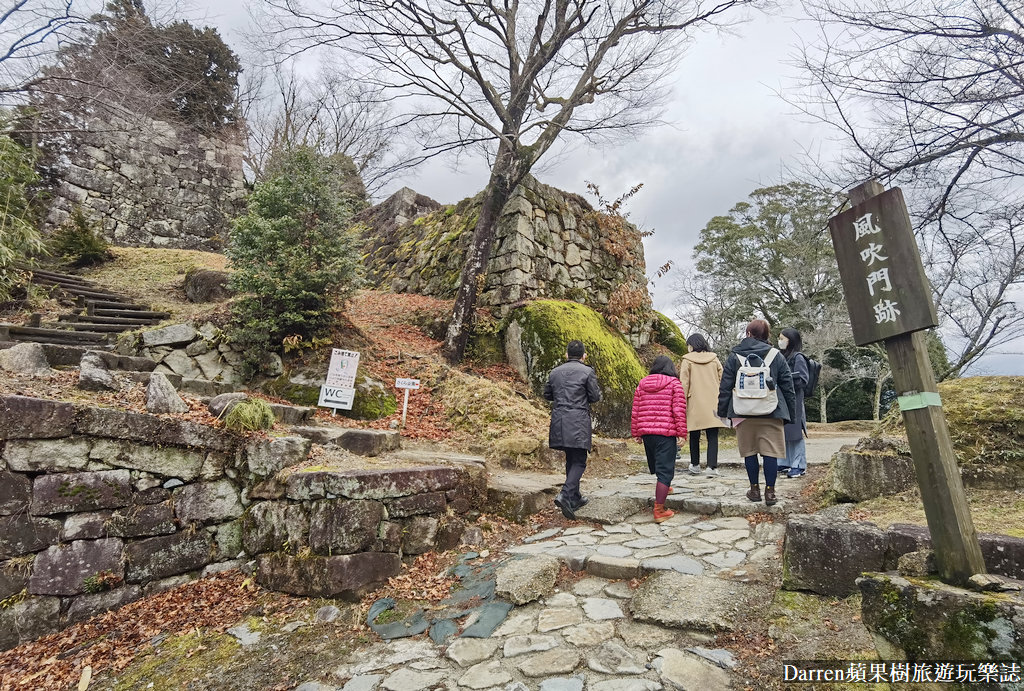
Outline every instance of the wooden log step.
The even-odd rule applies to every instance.
[[[137,327],[133,325],[103,324],[77,323],[72,323],[64,322],[69,330],[76,332],[117,333],[132,330]],[[55,323],[44,324],[45,328],[60,328],[60,324]]]
[[[104,342],[108,339],[108,334],[104,333],[63,329],[25,327],[11,324],[3,324],[11,340],[38,340],[47,338],[62,342],[72,341],[81,343]]]
[[[57,278],[53,278],[45,276],[34,275],[32,280],[36,283],[46,285],[69,286],[78,287],[86,289],[96,289],[102,287],[94,283],[80,280]]]
[[[75,287],[59,286],[61,290],[73,296],[87,298],[100,299],[117,303],[123,303],[127,302],[128,298],[114,293],[100,292]]]
[[[161,320],[170,318],[170,313],[166,312],[135,310],[113,309],[94,309],[92,316],[116,317],[139,318],[145,318]]]
[[[151,325],[159,322],[159,320],[151,318],[144,318],[108,317],[88,315],[71,314],[59,315],[58,320],[64,322],[80,323],[103,324],[111,324],[141,326]]]
[[[148,305],[130,303],[126,303],[98,300],[86,300],[86,306],[90,308],[97,309],[137,310],[144,311],[151,309]]]
[[[96,285],[94,283],[80,276],[49,271],[44,269],[25,267],[25,270],[30,271],[36,277],[58,280],[63,280],[79,282]]]

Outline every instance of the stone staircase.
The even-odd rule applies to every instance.
[[[63,346],[76,346],[97,349],[109,348],[117,333],[154,325],[170,317],[169,313],[151,310],[148,306],[133,303],[132,299],[78,276],[40,269],[32,268],[32,283],[56,289],[61,304],[74,305],[75,309],[59,316],[57,322],[42,323],[40,315],[34,314],[26,326],[0,323],[0,342],[33,342]]]

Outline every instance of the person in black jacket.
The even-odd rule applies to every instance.
[[[580,494],[579,484],[586,467],[587,455],[592,446],[592,423],[589,406],[601,400],[601,392],[594,369],[584,363],[586,355],[583,343],[574,339],[567,345],[567,362],[552,369],[543,392],[544,398],[553,403],[549,434],[549,448],[564,451],[566,456],[566,479],[562,489],[553,501],[567,518],[574,519],[576,511],[589,501]]]
[[[806,414],[804,402],[807,385],[809,381],[809,367],[807,358],[802,352],[802,335],[797,329],[787,328],[781,331],[778,346],[791,370],[795,394],[795,405],[791,421],[785,424],[784,430],[786,446],[786,464],[788,471],[786,477],[795,478],[805,475],[807,464],[804,437],[806,433]],[[780,465],[780,471],[786,466]]]
[[[763,319],[755,319],[748,324],[745,339],[735,346],[725,364],[719,392],[717,415],[721,417],[733,418],[740,455],[744,458],[751,489],[745,494],[750,501],[758,502],[762,500],[759,483],[759,471],[758,454],[762,455],[765,480],[764,502],[768,505],[775,505],[777,501],[774,488],[778,470],[778,459],[786,454],[784,430],[784,423],[790,420],[795,406],[795,394],[791,372],[784,358],[777,350],[769,363],[771,379],[774,383],[777,402],[775,410],[769,415],[741,418],[737,416],[733,407],[732,396],[738,370],[745,358],[755,355],[762,360],[768,360],[771,349],[769,324]]]

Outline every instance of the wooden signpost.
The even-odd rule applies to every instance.
[[[856,343],[860,346],[884,340],[914,463],[940,576],[946,582],[964,584],[972,575],[986,571],[922,331],[937,325],[937,316],[901,190],[896,188],[887,191],[877,182],[871,180],[851,190],[849,196],[853,208],[830,219],[829,224]]]

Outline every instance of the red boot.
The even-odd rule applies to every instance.
[[[654,520],[657,524],[663,522],[674,516],[674,511],[665,508],[664,504],[656,504],[654,506]]]

